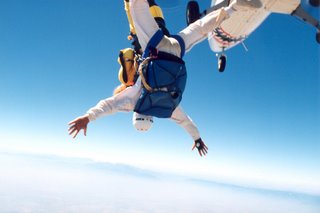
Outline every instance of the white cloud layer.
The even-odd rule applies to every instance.
[[[124,165],[104,163],[98,163],[88,160],[69,158],[61,158],[46,156],[0,154],[0,212],[131,212],[206,212],[263,212],[296,212],[313,213],[320,212],[320,197],[293,193],[264,190],[252,189],[223,184],[192,179],[186,177],[176,176],[153,172]]]

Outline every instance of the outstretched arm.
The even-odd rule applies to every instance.
[[[75,119],[69,122],[69,135],[72,135],[74,139],[80,131],[83,130],[86,136],[87,126],[89,122],[110,114],[115,113],[121,111],[132,111],[140,95],[141,91],[141,83],[139,79],[134,86],[129,87],[115,95],[106,99],[102,100],[95,106],[89,109],[86,114]]]
[[[194,142],[192,149],[197,148],[200,156],[204,156],[207,154],[208,150],[208,148],[202,140],[199,133],[198,129],[190,117],[186,115],[180,106],[178,106],[174,111],[171,117],[171,119],[184,128],[189,134],[192,138],[193,138]]]
[[[132,86],[126,88],[122,91],[115,95],[106,99],[102,100],[95,106],[89,109],[87,112],[90,121],[92,121],[105,116],[108,115],[119,112],[128,112],[133,110],[140,95],[142,90],[140,78],[138,78],[137,82]]]

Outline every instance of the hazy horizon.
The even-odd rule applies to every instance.
[[[70,158],[54,156],[38,155],[27,153],[0,153],[0,162],[7,162],[0,165],[1,172],[0,177],[0,212],[160,212],[236,212],[275,213],[292,212],[317,213],[320,209],[320,195],[310,195],[301,193],[245,187],[188,177],[146,170],[127,165],[93,161],[88,159]]]

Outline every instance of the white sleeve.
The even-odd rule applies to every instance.
[[[196,140],[200,138],[200,134],[197,127],[196,126],[193,122],[191,118],[187,115],[184,112],[180,106],[178,106],[174,111],[171,117],[172,121],[173,119],[174,121],[185,129],[193,139],[194,140]]]
[[[134,108],[139,97],[141,93],[141,82],[138,78],[138,80],[135,85],[132,86],[127,88],[123,91],[118,94],[108,98],[100,101],[97,105],[91,108],[87,111],[87,115],[89,116],[89,120],[92,121],[107,115],[121,111],[124,112],[132,111]]]

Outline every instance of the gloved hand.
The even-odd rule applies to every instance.
[[[197,148],[199,153],[201,157],[206,155],[208,151],[208,148],[202,140],[200,137],[199,139],[195,141],[192,149],[193,151],[196,147]]]

